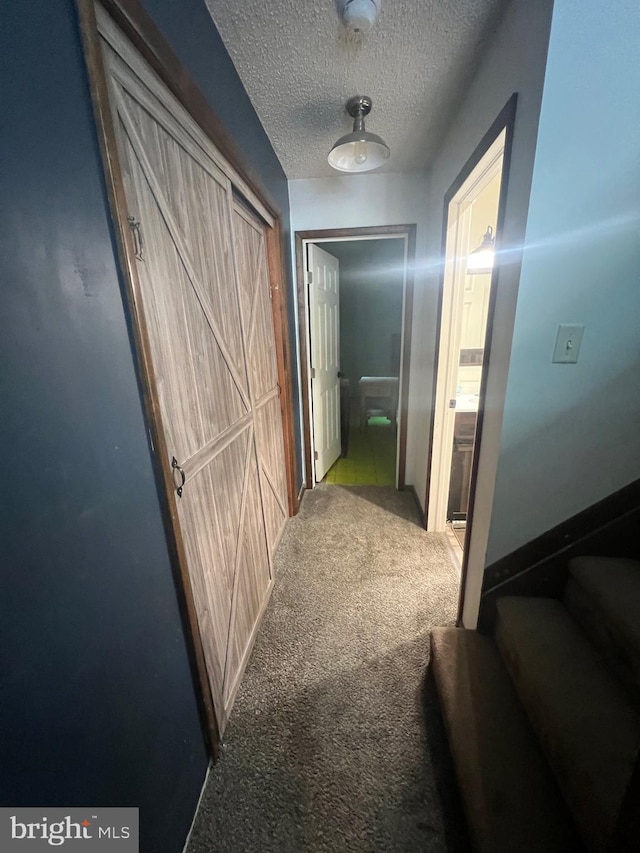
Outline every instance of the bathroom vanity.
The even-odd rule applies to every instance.
[[[447,512],[447,520],[462,520],[466,518],[468,506],[469,491],[478,405],[478,395],[463,395],[456,398],[456,407],[450,483]]]

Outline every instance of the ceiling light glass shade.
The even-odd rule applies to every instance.
[[[493,228],[490,225],[483,236],[481,245],[467,256],[467,262],[466,271],[468,275],[487,274],[492,272],[494,263],[494,252],[495,238],[493,234]]]
[[[363,130],[349,133],[342,137],[335,143],[328,156],[328,162],[334,169],[345,172],[364,172],[376,169],[383,165],[390,156],[390,150],[382,138],[372,133]]]
[[[353,131],[341,137],[333,146],[328,156],[328,162],[335,169],[339,171],[353,173],[370,171],[378,168],[384,164],[390,155],[390,150],[382,138],[365,130],[364,117],[371,111],[372,101],[368,96],[353,96],[347,103],[346,107],[348,114],[354,118]]]
[[[338,9],[344,24],[350,32],[367,34],[373,26],[378,16],[381,4],[381,0],[339,0],[338,5]]]

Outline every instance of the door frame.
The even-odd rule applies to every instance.
[[[432,475],[427,507],[427,530],[442,532],[447,525],[442,522],[446,517],[451,474],[454,437],[455,410],[445,403],[452,397],[453,378],[459,375],[459,355],[462,329],[463,291],[467,281],[465,257],[473,213],[469,198],[478,196],[490,181],[503,174],[505,133],[502,131],[471,173],[469,177],[452,197],[447,208],[447,236],[443,272],[442,309],[440,314],[441,330],[439,345],[438,375],[435,387],[434,424],[432,439]],[[489,319],[491,280],[489,276],[485,318]],[[484,358],[481,367],[481,377],[487,367]],[[497,219],[498,194],[495,215]]]
[[[517,104],[517,93],[513,93],[481,140],[445,194],[443,204],[440,276],[437,309],[436,343],[433,374],[433,391],[430,423],[425,502],[425,522],[428,517],[433,463],[433,436],[436,413],[436,390],[439,368],[439,359],[442,332],[442,314],[444,291],[444,261],[446,254],[449,204],[503,131],[505,132],[502,172],[495,237],[495,248],[500,247],[503,235]],[[469,558],[473,533],[473,522],[478,482],[478,472],[484,420],[487,383],[491,367],[491,347],[495,306],[499,284],[500,262],[493,266],[491,279],[482,373],[473,457],[470,478],[466,541],[461,569],[457,618],[457,625],[461,625],[467,580],[470,571]]]
[[[414,283],[414,276],[417,226],[412,224],[377,226],[300,231],[295,232],[295,249],[298,316],[299,349],[301,385],[300,389],[302,409],[305,479],[306,489],[315,487],[312,453],[310,397],[309,347],[309,323],[308,318],[305,249],[307,243],[380,238],[405,238],[405,276],[402,325],[400,403],[400,422],[398,434],[397,471],[397,488],[401,491],[406,488],[406,466],[407,424]]]
[[[108,83],[102,55],[94,0],[75,0],[104,172],[115,245],[121,274],[121,284],[134,355],[134,361],[148,435],[151,456],[180,611],[185,631],[187,651],[194,681],[202,729],[210,756],[215,760],[219,753],[220,737],[207,671],[182,534],[179,523],[174,484],[166,460],[168,456],[147,329],[144,316],[132,234],[127,222],[128,210],[116,139],[115,125],[109,99]],[[212,142],[236,179],[232,184],[264,221],[280,394],[289,515],[294,515],[298,509],[291,372],[291,358],[288,328],[287,282],[282,231],[282,212],[235,144],[188,72],[138,0],[96,0]]]

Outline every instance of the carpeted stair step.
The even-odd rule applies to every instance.
[[[499,600],[496,640],[515,684],[518,693],[588,849],[594,851],[608,850],[616,825],[616,821],[635,763],[640,733],[640,722],[627,694],[562,603],[554,599],[506,597]]]
[[[431,633],[431,664],[474,847],[480,853],[569,853],[583,849],[562,798],[493,641],[473,631],[453,628],[434,628]]]
[[[640,704],[640,562],[628,559],[593,557],[579,557],[569,561],[570,577],[566,588],[564,600],[568,609],[603,655],[607,663],[632,694],[636,702]]]

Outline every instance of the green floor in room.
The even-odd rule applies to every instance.
[[[394,486],[396,474],[396,447],[397,433],[390,421],[383,417],[371,417],[366,429],[361,430],[357,422],[351,424],[347,457],[337,460],[327,473],[325,482],[329,484],[344,485],[367,485]]]

